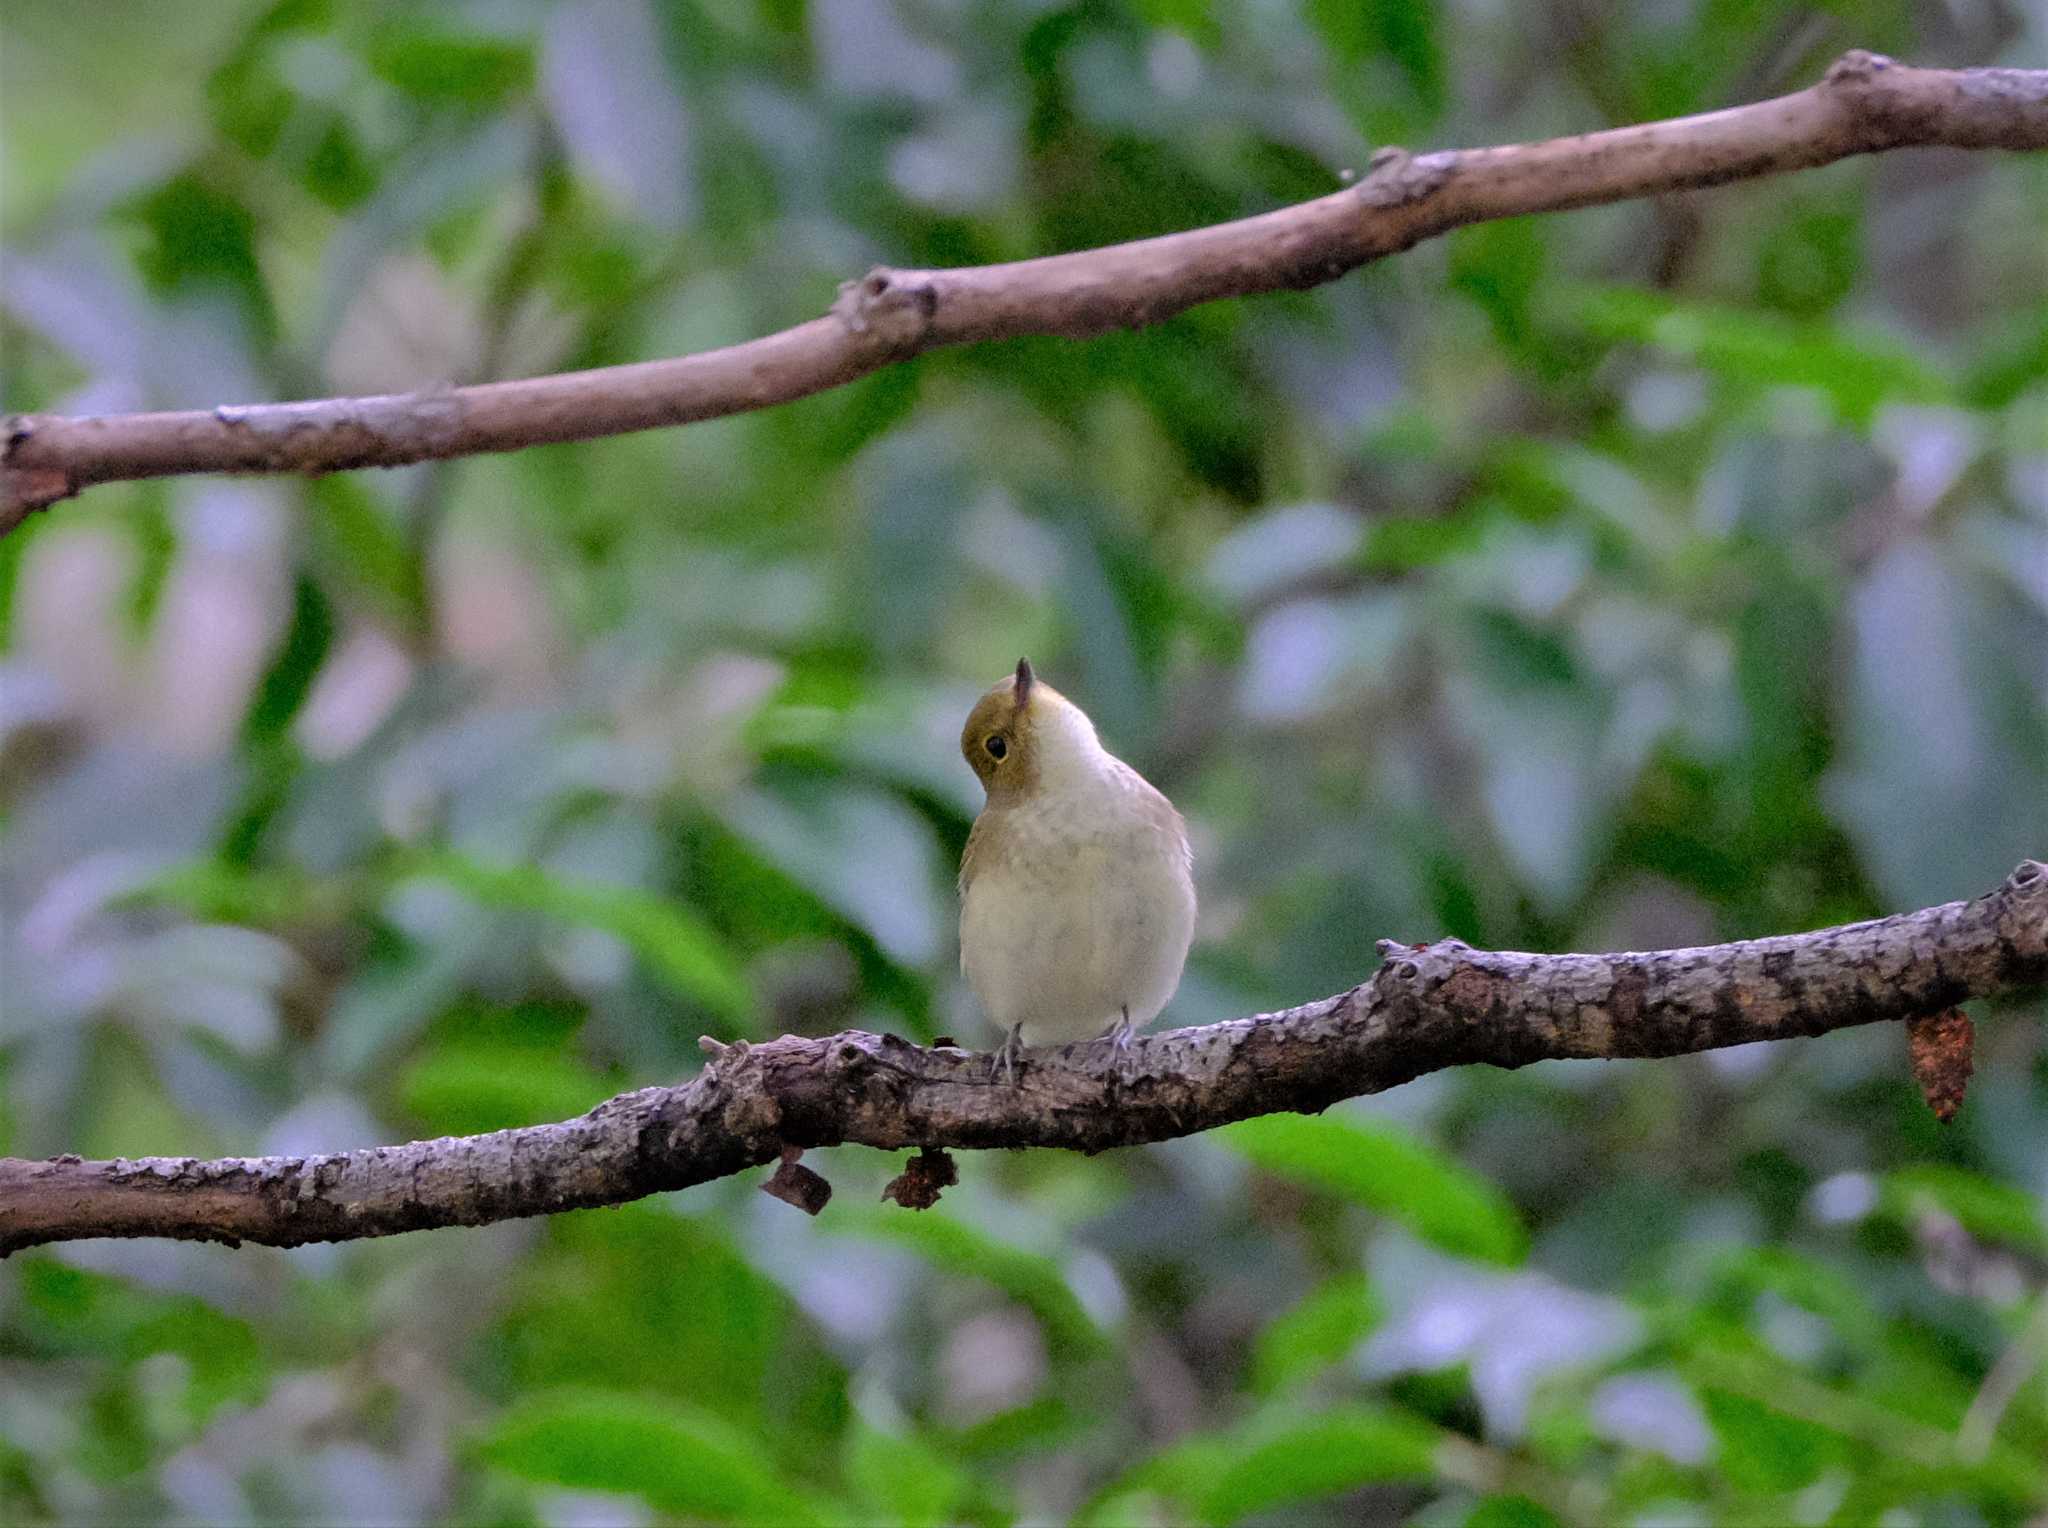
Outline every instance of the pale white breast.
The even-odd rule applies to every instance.
[[[990,836],[964,889],[961,923],[963,969],[990,1019],[1000,1031],[1021,1024],[1026,1045],[1055,1044],[1100,1036],[1127,1014],[1137,1027],[1157,1017],[1178,984],[1194,928],[1195,898],[1185,837],[1172,806],[1128,767],[1103,755],[1104,767],[1001,811],[1001,819],[977,827]]]

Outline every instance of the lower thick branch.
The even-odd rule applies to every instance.
[[[1117,1069],[1104,1042],[1028,1054],[1011,1081],[999,1079],[983,1055],[862,1032],[721,1047],[694,1081],[620,1095],[574,1121],[311,1157],[0,1160],[0,1254],[47,1242],[106,1236],[155,1236],[289,1246],[499,1220],[621,1202],[734,1174],[797,1148],[855,1143],[878,1148],[1058,1147],[1091,1152],[1183,1136],[1263,1113],[1315,1110],[1459,1063],[1514,1067],[1542,1059],[1669,1056],[1933,1014],[1966,1000],[2048,986],[2048,865],[2027,860],[1986,896],[1885,919],[1758,941],[1655,953],[1543,955],[1476,951],[1453,939],[1415,948],[1383,943],[1386,962],[1369,983],[1296,1009],[1140,1038]]]

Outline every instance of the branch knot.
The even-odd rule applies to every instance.
[[[1357,185],[1356,194],[1361,202],[1370,207],[1385,209],[1417,202],[1436,192],[1449,180],[1459,164],[1460,156],[1456,151],[1438,151],[1417,156],[1397,145],[1386,145],[1375,151],[1370,160],[1367,176]]]
[[[1832,63],[1824,76],[1824,84],[1830,88],[1853,87],[1867,83],[1879,74],[1894,67],[1894,60],[1887,56],[1863,49],[1850,49]]]
[[[852,336],[872,338],[886,352],[910,354],[922,348],[929,336],[938,301],[937,287],[926,274],[877,266],[857,281],[843,282],[831,310]]]

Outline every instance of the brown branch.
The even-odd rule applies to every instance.
[[[619,1095],[577,1120],[314,1157],[0,1160],[0,1252],[76,1238],[153,1236],[290,1246],[516,1218],[625,1201],[783,1160],[787,1190],[798,1151],[847,1143],[883,1148],[1057,1147],[1091,1152],[1183,1136],[1267,1112],[1313,1111],[1459,1063],[1516,1067],[1549,1058],[1661,1057],[1917,1017],[1972,999],[2048,986],[2048,865],[2025,860],[1994,891],[1973,900],[1811,933],[1659,953],[1546,955],[1478,952],[1452,939],[1416,949],[1384,942],[1385,966],[1365,985],[1296,1009],[1151,1036],[1133,1043],[1124,1072],[1109,1071],[1106,1042],[1028,1055],[1012,1082],[996,1081],[986,1056],[861,1032],[709,1048],[715,1057],[692,1082]],[[823,1203],[825,1188],[804,1170],[797,1201]],[[947,1177],[943,1160],[925,1161],[932,1194]]]
[[[2048,149],[2048,70],[1926,70],[1855,50],[1835,63],[1817,86],[1735,109],[1535,143],[1421,154],[1383,148],[1361,183],[1318,199],[1230,223],[1104,248],[978,268],[875,271],[845,288],[830,314],[750,342],[682,357],[580,372],[395,395],[105,416],[13,415],[0,442],[0,534],[33,511],[99,482],[207,472],[310,473],[413,463],[670,426],[764,408],[824,391],[936,347],[1022,336],[1080,337],[1152,324],[1214,299],[1315,286],[1426,239],[1478,221],[1602,204],[1815,167],[1851,156],[1908,146]]]

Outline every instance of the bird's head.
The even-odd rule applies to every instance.
[[[1092,723],[1081,709],[1034,675],[1029,659],[1020,659],[1015,672],[994,685],[972,709],[961,736],[961,752],[981,781],[991,802],[1009,802],[1098,766],[1105,757]]]

